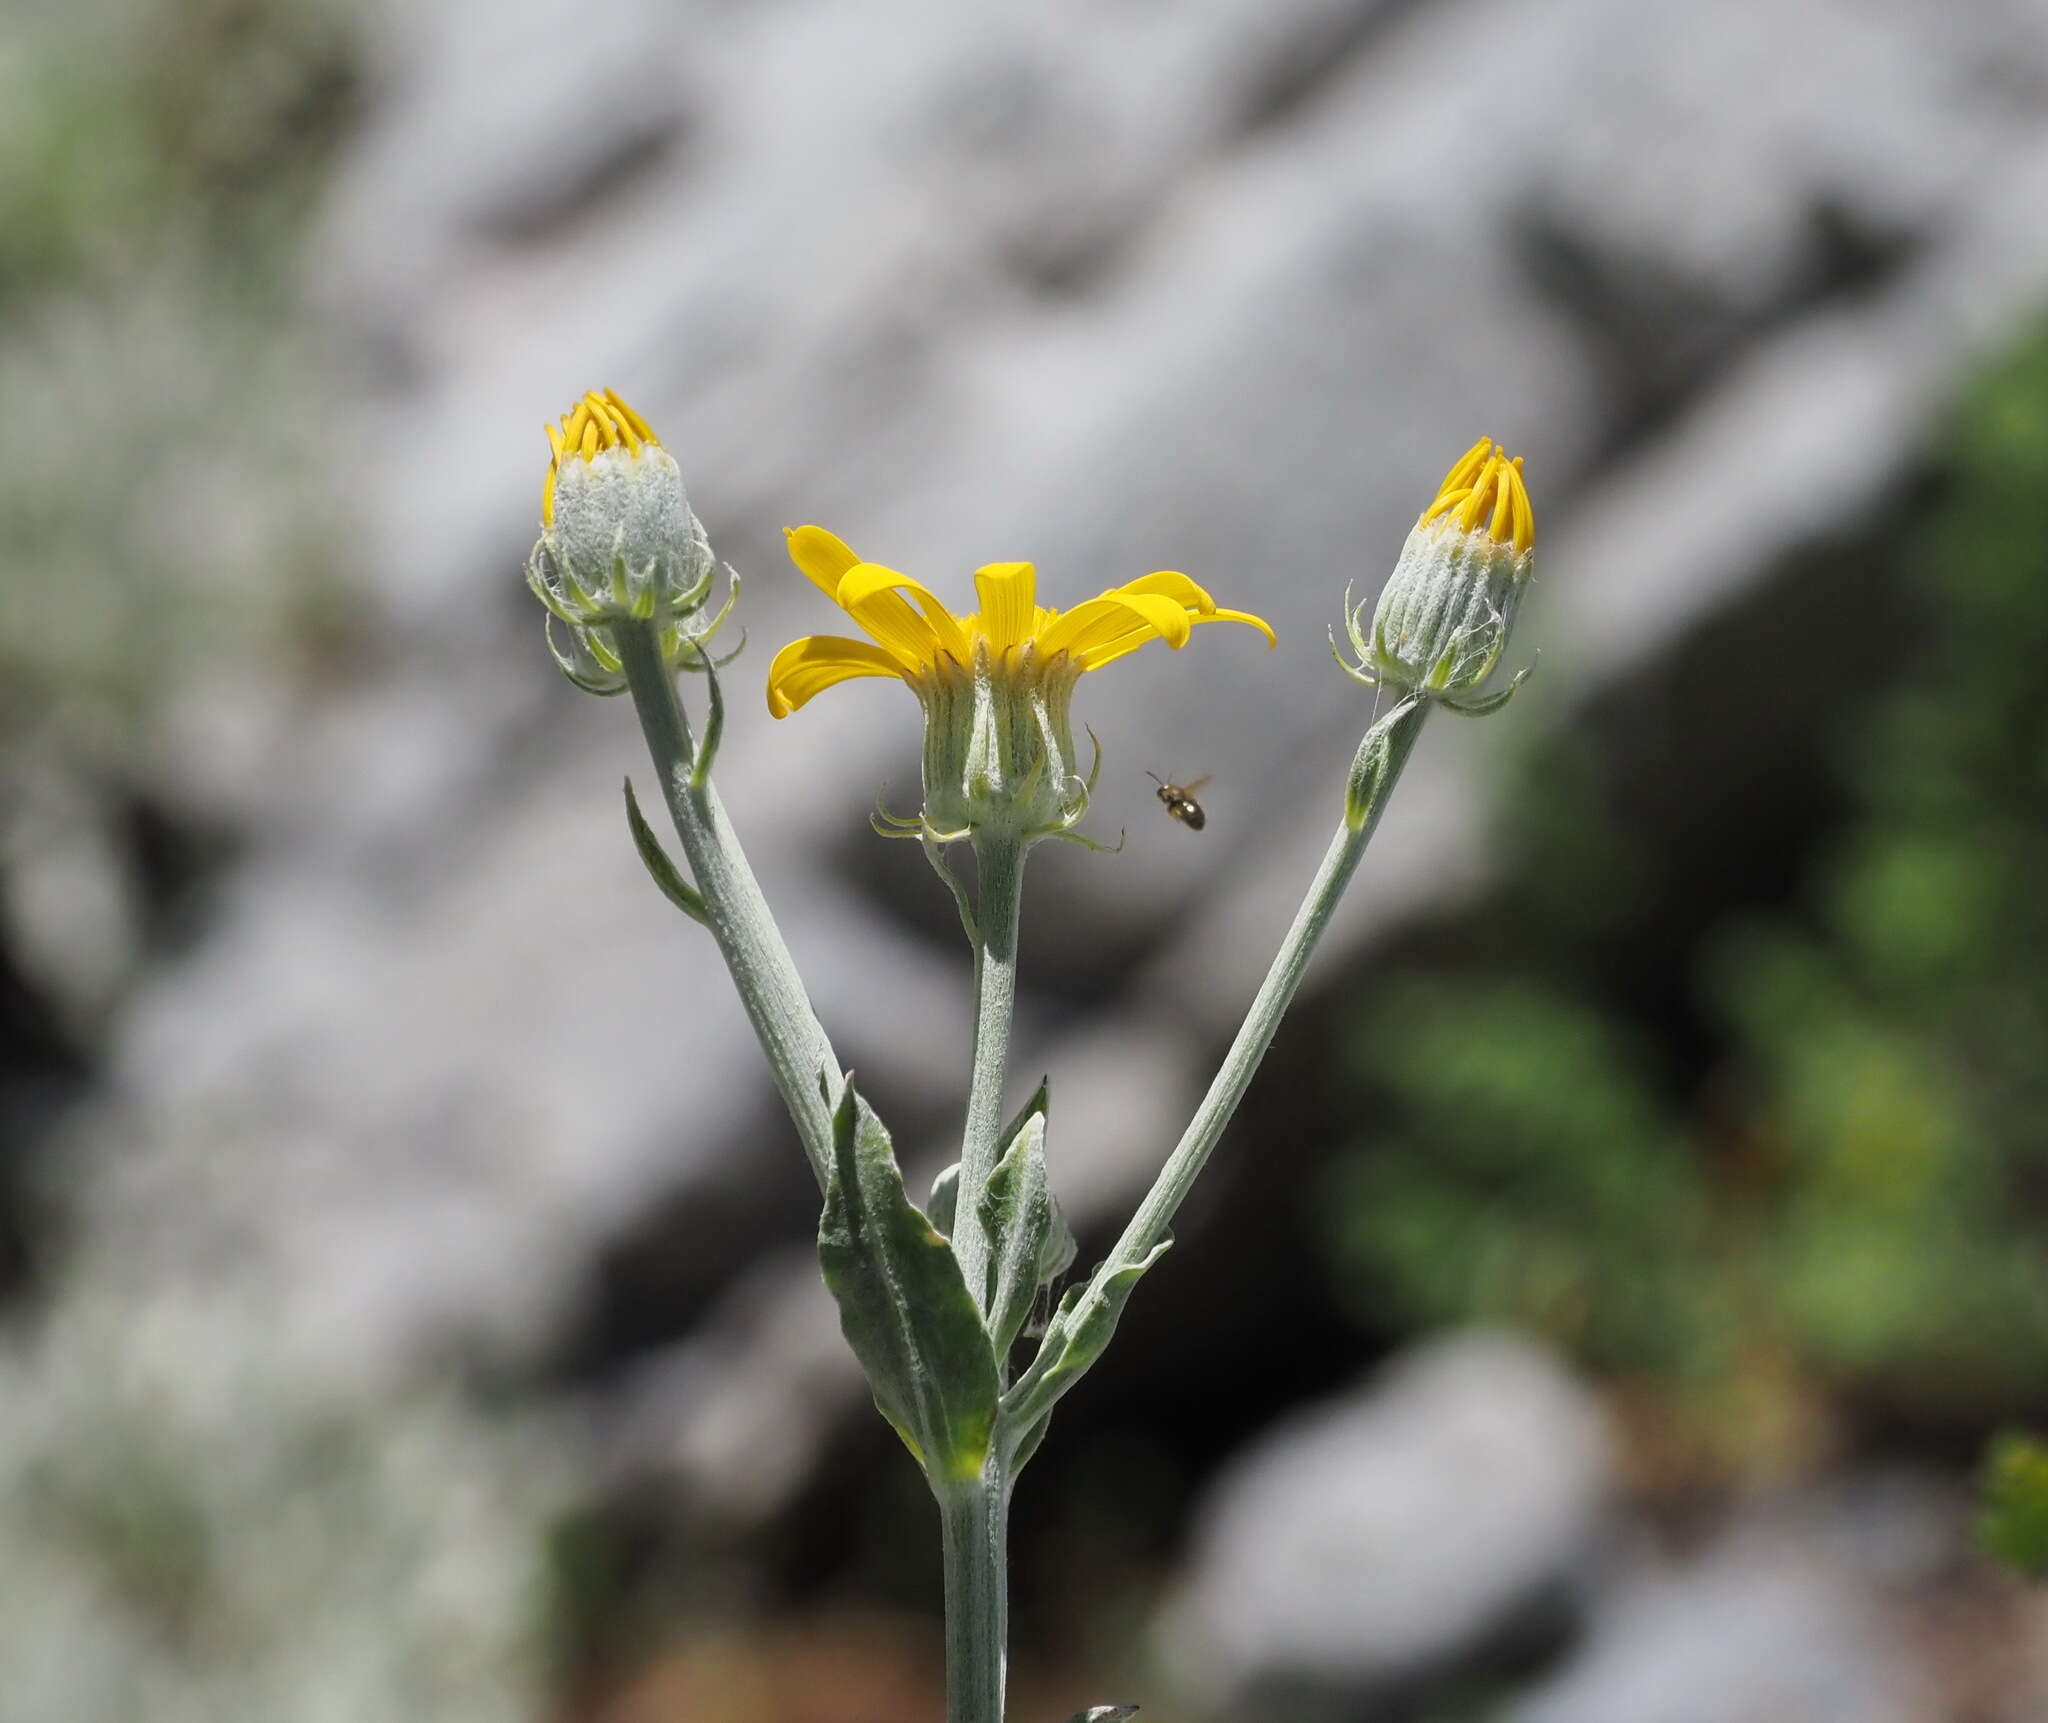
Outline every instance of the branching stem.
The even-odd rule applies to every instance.
[[[1352,772],[1353,805],[1338,828],[1274,960],[1208,1090],[1180,1140],[1111,1252],[1095,1271],[1074,1317],[1077,1326],[1119,1270],[1140,1264],[1168,1236],[1171,1221],[1216,1146],[1252,1080],[1302,980],[1310,960],[1360,862],[1430,706],[1411,695],[1372,726],[1362,743]],[[1043,1386],[1042,1354],[1004,1397],[1004,1423],[1016,1441],[1052,1408],[1063,1388]]]

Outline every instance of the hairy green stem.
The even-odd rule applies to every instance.
[[[832,1149],[832,1106],[842,1085],[841,1069],[715,790],[694,771],[698,756],[687,715],[678,696],[674,673],[662,660],[654,623],[624,622],[609,627],[674,826],[718,944],[821,1188],[828,1182]]]
[[[1180,1140],[1111,1252],[1095,1271],[1076,1316],[1077,1324],[1091,1303],[1099,1302],[1112,1275],[1139,1264],[1167,1237],[1173,1217],[1216,1146],[1250,1084],[1302,980],[1308,964],[1362,858],[1430,707],[1426,700],[1406,698],[1369,730],[1357,753],[1345,821],[1338,828],[1272,964],[1208,1090]],[[1040,1363],[1033,1363],[1004,1398],[1004,1421],[1021,1438],[1050,1410],[1064,1388],[1043,1388]]]
[[[963,1139],[953,1244],[969,1289],[979,1303],[984,1300],[991,1247],[980,1218],[979,1205],[994,1165],[1003,1123],[1003,1095],[1016,992],[1016,951],[1026,844],[1012,837],[982,836],[975,840],[977,871],[974,953],[975,1008],[973,1062]]]
[[[947,1723],[1003,1723],[1007,1656],[1007,1530],[1010,1490],[1008,1478],[992,1459],[990,1474],[971,1485],[950,1488],[940,1495],[944,1556],[946,1651]]]

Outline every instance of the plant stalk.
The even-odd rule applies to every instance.
[[[971,1485],[950,1486],[940,1494],[944,1555],[947,1723],[1003,1723],[1007,1659],[1007,1534],[1011,1480],[993,1456],[986,1474]]]
[[[968,1286],[978,1303],[984,1302],[991,1247],[979,1214],[980,1201],[994,1167],[1004,1119],[1003,1100],[1016,991],[1016,952],[1026,845],[1012,836],[979,836],[975,841],[977,868],[974,959],[975,1011],[972,1073],[964,1128],[953,1244]]]
[[[1365,802],[1340,824],[1272,964],[1208,1090],[1180,1140],[1110,1253],[1095,1271],[1080,1308],[1099,1300],[1112,1274],[1139,1264],[1168,1236],[1171,1221],[1222,1136],[1250,1084],[1302,980],[1310,960],[1364,854],[1429,710],[1429,702],[1410,696],[1375,724],[1362,742],[1353,769],[1354,787],[1368,764],[1372,769]],[[1013,1431],[1026,1432],[1053,1406],[1062,1390],[1042,1391],[1040,1365],[1034,1361],[1004,1399],[1004,1421]]]
[[[708,914],[709,924],[796,1128],[821,1190],[828,1182],[832,1150],[832,1108],[843,1082],[842,1071],[714,787],[692,781],[697,747],[670,668],[662,661],[655,623],[623,622],[609,628],[677,836]]]

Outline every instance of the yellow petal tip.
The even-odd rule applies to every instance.
[[[1534,532],[1533,512],[1523,474],[1523,456],[1510,457],[1494,439],[1480,438],[1447,472],[1433,501],[1421,512],[1419,525],[1446,517],[1462,531],[1479,533],[1523,557],[1533,550]]]
[[[607,389],[602,392],[586,391],[573,407],[562,415],[558,426],[544,426],[551,448],[548,473],[544,482],[543,522],[552,526],[555,482],[565,462],[579,457],[593,462],[603,451],[623,448],[637,460],[646,447],[659,447],[659,441],[644,419],[622,400],[615,390]]]

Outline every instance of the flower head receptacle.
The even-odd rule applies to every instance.
[[[622,623],[652,623],[658,628],[664,661],[679,668],[702,667],[707,641],[731,609],[732,597],[708,621],[702,615],[717,568],[707,535],[688,505],[679,468],[643,419],[614,391],[589,392],[554,426],[546,427],[552,453],[542,492],[542,532],[526,565],[529,585],[550,613],[549,647],[569,679],[594,693],[618,693],[626,686],[609,628]],[[552,622],[562,623],[567,638],[557,639]]]
[[[1434,701],[1470,715],[1499,709],[1527,674],[1525,669],[1508,687],[1484,695],[1476,692],[1498,665],[1533,571],[1534,519],[1519,457],[1511,457],[1489,439],[1480,439],[1451,469],[1410,533],[1373,613],[1369,637],[1361,624],[1365,606],[1346,603],[1346,630],[1359,662],[1343,666],[1356,680]]]
[[[1068,835],[1086,810],[1094,774],[1078,772],[1069,705],[1078,678],[1160,638],[1178,650],[1198,623],[1229,620],[1252,626],[1273,643],[1271,627],[1250,613],[1220,608],[1204,589],[1178,571],[1154,572],[1062,612],[1037,605],[1034,564],[990,563],[975,573],[980,610],[958,617],[927,587],[897,572],[865,561],[823,528],[804,526],[788,535],[792,559],[870,638],[810,636],[786,645],[771,665],[766,696],[772,716],[785,717],[834,684],[863,676],[897,677],[917,695],[924,712],[924,805],[917,820],[892,821],[909,834],[942,841],[983,834],[1025,841]]]

